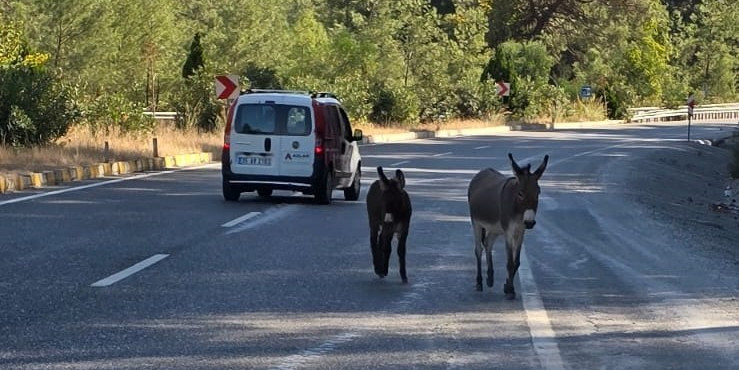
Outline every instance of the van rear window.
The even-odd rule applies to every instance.
[[[306,136],[310,134],[312,127],[312,122],[309,107],[278,104],[240,104],[234,119],[234,128],[236,133],[245,134],[278,135]]]

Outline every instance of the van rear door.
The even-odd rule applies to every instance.
[[[281,132],[281,140],[279,158],[279,172],[281,176],[296,177],[310,177],[313,172],[313,166],[315,154],[315,148],[316,142],[311,105],[291,104],[288,98],[283,105],[278,106],[278,117],[282,127]]]
[[[280,171],[279,167],[280,162],[278,157],[281,145],[281,138],[279,134],[279,127],[277,117],[277,104],[273,101],[264,100],[260,101],[249,101],[238,105],[232,123],[233,131],[231,135],[231,171],[236,174],[263,175],[279,176]]]

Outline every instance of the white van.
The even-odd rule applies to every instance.
[[[341,104],[336,97],[328,93],[313,93],[278,90],[248,90],[240,95],[229,108],[225,131],[222,155],[222,176],[223,196],[228,201],[238,201],[242,192],[256,192],[263,197],[270,197],[274,190],[291,190],[313,195],[319,204],[330,204],[333,189],[342,189],[346,200],[357,200],[360,192],[361,174],[361,160],[358,144],[362,138],[361,130],[352,131],[349,119]]]

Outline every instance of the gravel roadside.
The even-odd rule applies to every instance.
[[[730,178],[729,165],[732,161],[732,152],[728,149],[695,143],[679,142],[667,142],[652,150],[645,150],[635,157],[623,161],[619,165],[624,183],[615,185],[629,190],[623,193],[647,214],[671,231],[674,238],[682,239],[707,253],[716,253],[721,260],[739,267],[739,214],[734,207],[739,206],[739,180]]]

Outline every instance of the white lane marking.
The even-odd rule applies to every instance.
[[[92,188],[117,183],[132,180],[134,180],[151,177],[183,171],[200,169],[212,167],[221,166],[220,162],[219,164],[211,164],[200,166],[173,170],[161,171],[163,172],[150,173],[112,180],[74,187],[36,194],[4,201],[0,202],[0,206],[32,200],[44,197]]]
[[[431,155],[433,157],[438,157],[446,155],[452,154],[452,152],[447,152],[443,153],[439,153]]]
[[[439,168],[441,169],[418,168],[412,168],[403,168],[403,172],[433,173],[450,174],[468,174],[472,175],[477,174],[480,170],[467,170],[449,169]],[[376,168],[370,167],[362,166],[362,172],[371,172],[376,171]]]
[[[160,261],[169,256],[169,254],[156,254],[128,268],[110,276],[103,279],[97,281],[90,286],[94,287],[107,287],[140,271]]]
[[[254,217],[262,213],[260,212],[250,212],[246,214],[230,221],[223,224],[220,226],[228,228],[238,224]]]
[[[389,165],[392,167],[395,167],[400,165],[402,164],[409,163],[408,159],[403,161],[397,162]]]
[[[557,370],[564,369],[564,367],[557,343],[555,334],[553,330],[535,281],[526,255],[525,248],[522,247],[521,254],[521,259],[518,274],[520,283],[523,291],[522,298],[523,306],[526,313],[526,317],[530,332],[532,343],[543,368],[549,370]]]
[[[235,233],[241,232],[274,220],[284,216],[298,209],[298,205],[289,205],[281,204],[273,208],[268,209],[264,212],[262,217],[257,218],[249,222],[243,222],[238,226],[231,228],[223,234],[228,235]]]
[[[492,147],[489,145],[485,145],[483,146],[479,146],[474,148],[475,150],[486,149]]]
[[[356,328],[332,336],[328,339],[317,346],[302,351],[298,354],[287,357],[271,369],[284,370],[289,370],[304,367],[309,363],[319,360],[322,356],[334,350],[340,345],[362,337],[366,334],[367,329]],[[427,282],[418,282],[413,284],[414,290],[404,293],[398,300],[391,302],[390,311],[402,310],[406,308],[422,298],[424,293],[431,289],[431,284]]]
[[[334,350],[338,346],[344,343],[348,342],[361,335],[359,332],[346,332],[335,336],[324,342],[318,346],[310,349],[307,349],[298,354],[294,355],[288,357],[274,369],[283,370],[295,369],[310,361],[316,360],[325,354]]]

